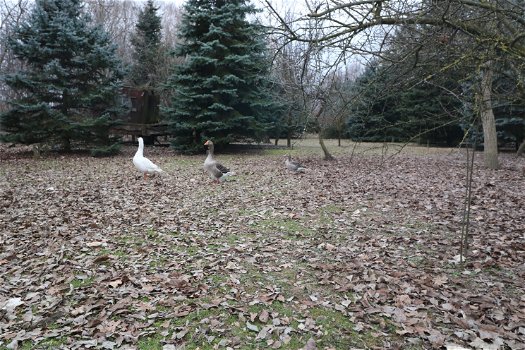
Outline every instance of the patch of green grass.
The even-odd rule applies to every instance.
[[[158,239],[159,237],[159,233],[155,231],[156,230],[150,228],[150,229],[147,230],[146,236],[148,240],[154,240],[154,241]]]
[[[165,266],[168,261],[167,257],[165,256],[160,255],[156,257],[156,259],[150,261],[149,264],[150,268],[160,268],[164,266]]]
[[[300,222],[297,220],[289,219],[276,218],[272,219],[266,219],[255,222],[252,226],[255,228],[264,232],[280,232],[285,233],[288,238],[293,238],[299,236],[308,236],[315,232],[314,231],[306,227]]]
[[[293,155],[297,152],[287,148],[285,149],[264,149],[263,151],[263,155],[268,155],[275,156],[279,155],[284,156],[289,154],[293,156]]]
[[[30,350],[34,349],[34,343],[31,341],[27,340],[18,345],[18,350]],[[10,350],[5,346],[0,346],[0,350]]]
[[[60,161],[53,159],[47,159],[43,158],[45,159],[39,159],[39,161],[35,162],[35,166],[38,166],[38,170],[44,171],[49,170],[56,170],[60,169],[63,165]],[[43,154],[47,153],[44,150]]]
[[[319,213],[319,219],[320,223],[325,224],[330,224],[334,222],[333,216],[336,214],[339,214],[343,212],[343,208],[337,205],[333,204],[330,204],[320,208]]]
[[[173,308],[168,307],[164,305],[158,305],[158,303],[155,307],[156,311],[163,312],[167,312],[171,310]],[[156,321],[155,323],[159,322],[159,325],[163,323],[165,321]]]
[[[100,256],[107,255],[109,255],[113,253],[113,251],[107,248],[100,248],[98,252]]]
[[[28,341],[24,341],[26,342],[23,342],[21,346],[18,348],[21,350],[29,350],[33,348],[33,346],[32,342]]]
[[[117,237],[117,242],[122,244],[126,246],[126,247],[133,246],[139,246],[143,245],[146,241],[144,238],[136,236],[132,234],[127,233],[121,235]]]
[[[114,251],[113,254],[114,255],[120,258],[123,258],[124,259],[128,257],[128,254],[126,252],[119,249],[118,249]]]
[[[163,337],[161,335],[157,334],[156,335],[144,337],[140,338],[137,345],[139,350],[162,350],[163,345],[162,344]]]
[[[423,266],[427,260],[423,255],[416,255],[414,256],[407,256],[407,262],[408,262],[412,265],[419,266]]]
[[[209,285],[220,288],[224,287],[222,285],[229,279],[224,275],[213,274],[213,275],[208,276],[207,280]]]
[[[67,337],[58,337],[54,338],[49,338],[37,344],[36,345],[33,341],[27,340],[21,343],[18,348],[20,350],[31,350],[35,349],[42,350],[53,350],[66,344],[68,340]],[[7,346],[0,346],[0,350],[8,350]]]
[[[220,251],[221,247],[221,245],[213,243],[208,243],[205,248],[206,248],[206,252],[211,253],[209,252],[213,252],[215,253]]]
[[[248,339],[256,337],[256,333],[247,329],[245,326],[247,321],[240,321],[237,315],[230,315],[225,319],[225,323],[229,325],[230,329],[230,333],[232,337],[236,336],[246,343]],[[246,346],[249,344],[245,344]]]
[[[239,240],[239,236],[235,234],[227,234],[229,235],[225,236],[226,242],[232,245],[236,244]]]
[[[321,212],[325,214],[338,214],[342,212],[343,210],[344,209],[340,206],[335,204],[329,204],[321,208]]]
[[[365,348],[372,347],[376,347],[380,344],[377,338],[372,335],[371,332],[367,332],[359,333],[354,330],[354,324],[343,313],[327,308],[319,307],[315,307],[308,310],[309,316],[314,320],[317,327],[321,330],[323,335],[317,340],[318,347],[328,346],[340,349],[352,348],[352,347],[365,345]]]
[[[185,349],[210,349],[214,348],[224,339],[231,339],[238,336],[242,345],[242,349],[260,349],[261,341],[255,341],[257,333],[246,328],[247,318],[240,318],[238,314],[232,314],[221,307],[215,308],[196,310],[184,317],[173,319],[171,325],[173,327],[188,327],[185,339]],[[209,326],[209,322],[203,322],[204,319],[220,321],[220,325],[218,329],[211,328],[207,329]],[[250,312],[258,312],[255,310],[262,310],[263,306],[254,305],[250,307]],[[216,337],[212,340],[204,336],[203,329],[206,329],[206,336]],[[263,324],[258,324],[260,330]],[[251,323],[257,323],[256,321]]]
[[[460,277],[462,274],[460,269],[456,268],[456,266],[451,264],[449,265],[450,267],[449,274],[454,277]]]
[[[188,158],[180,157],[175,160],[175,161],[168,163],[165,170],[174,170],[180,168],[195,168],[195,166],[202,166],[202,162],[203,162],[200,158],[196,159],[197,158]]]
[[[128,255],[124,250],[120,249],[112,250],[105,248],[104,248],[100,250],[99,251],[98,257],[111,256],[117,257],[118,258],[122,260],[127,260],[128,256]],[[97,263],[99,264],[111,264],[111,260],[103,260],[99,262]]]
[[[53,329],[57,329],[61,327],[58,323],[54,322],[53,323],[47,324],[46,328],[53,330]]]
[[[220,312],[217,308],[210,308],[208,309],[198,309],[194,311],[183,317],[180,317],[172,320],[172,325],[176,327],[177,326],[185,326],[187,322],[189,324],[193,324],[198,326],[199,322],[203,319],[215,316]],[[207,298],[201,298],[199,302],[205,303],[208,301]]]
[[[244,217],[249,217],[257,213],[257,209],[253,209],[241,207],[242,208],[235,208],[238,210],[235,210],[235,216]]]
[[[248,309],[249,313],[255,313],[259,314],[261,311],[266,310],[270,314],[276,313],[278,318],[282,318],[287,317],[290,321],[290,326],[296,329],[299,322],[296,320],[302,318],[299,311],[294,309],[293,304],[276,301],[268,305],[264,304],[260,304],[250,305]],[[260,326],[266,326],[262,323],[256,319],[254,323]],[[270,320],[267,324],[271,324]]]
[[[193,257],[197,256],[202,253],[203,253],[203,248],[194,245],[198,243],[192,242],[187,243],[179,242],[178,243],[171,245],[171,254],[175,254],[178,256],[186,258],[189,257]]]
[[[75,289],[85,287],[90,285],[93,283],[94,279],[93,277],[89,277],[85,278],[77,278],[73,279],[70,283]]]
[[[194,246],[187,246],[189,247],[185,247],[184,251],[190,256],[194,256],[198,254],[200,252],[198,248]]]
[[[255,293],[265,286],[271,283],[268,279],[269,275],[263,273],[258,269],[250,265],[246,265],[242,266],[247,270],[247,273],[241,274],[239,277],[240,282],[244,287],[244,291],[250,294]]]

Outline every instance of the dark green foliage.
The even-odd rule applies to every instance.
[[[108,36],[98,28],[89,27],[90,20],[82,11],[81,0],[37,0],[31,13],[26,22],[22,23],[9,43],[13,54],[25,64],[23,70],[5,77],[5,81],[12,89],[17,90],[22,98],[12,102],[12,109],[0,116],[3,129],[9,133],[2,138],[8,141],[29,144],[36,143],[61,144],[64,149],[69,150],[73,143],[109,146],[114,140],[110,139],[108,130],[115,122],[115,117],[123,112],[117,98],[121,79],[123,74],[113,46]]]
[[[340,138],[344,139],[349,138],[348,129],[343,126],[342,128],[339,128],[338,125],[330,125],[323,129],[323,135],[322,133],[323,138],[328,139],[336,139]]]
[[[496,120],[496,126],[498,133],[498,144],[502,146],[507,146],[513,142],[517,148],[525,138],[525,91],[522,85],[524,81],[520,81],[520,76],[515,74],[515,70],[510,70],[507,65],[501,65],[494,83],[493,108]]]
[[[525,139],[525,96],[524,92],[520,87],[520,77],[515,76],[514,71],[508,69],[505,64],[498,63],[495,67],[495,75],[493,84],[492,99],[491,103],[493,108],[497,133],[498,147],[512,150],[513,145],[516,151],[519,146]],[[484,137],[482,128],[473,102],[477,93],[477,82],[475,77],[463,84],[464,88],[463,94],[470,103],[465,103],[466,115],[471,115],[471,120],[467,120],[462,123],[462,126],[470,131],[468,142],[476,144],[479,149],[483,149]]]
[[[509,144],[514,143],[517,151],[518,146],[525,140],[525,119],[521,118],[513,117],[515,118],[498,118],[496,121],[496,126],[498,133],[498,143],[502,146]]]
[[[219,147],[235,140],[264,138],[267,130],[272,121],[270,117],[275,107],[268,92],[265,76],[268,68],[264,44],[260,36],[262,30],[256,25],[248,22],[246,16],[255,12],[255,8],[243,0],[220,1],[216,0],[190,0],[185,4],[180,31],[182,42],[176,49],[176,54],[181,57],[186,57],[184,63],[177,67],[167,85],[174,95],[170,107],[164,110],[171,124],[171,131],[174,136],[173,148],[183,152],[202,152],[204,139],[209,138]]]
[[[405,123],[402,127],[409,135],[411,141],[415,141],[422,144],[427,144],[453,146],[457,145],[462,140],[464,133],[460,125],[462,115],[459,111],[462,106],[462,102],[448,92],[458,90],[459,86],[453,82],[444,82],[444,86],[437,86],[423,82],[407,89],[401,92],[400,97],[395,106],[395,111],[403,118]]]
[[[135,86],[147,84],[156,86],[159,81],[158,73],[159,67],[164,61],[163,59],[164,51],[161,45],[161,19],[157,12],[159,7],[155,7],[153,0],[149,0],[139,14],[135,32],[131,40],[134,49],[133,56],[134,62],[130,72],[129,79]]]
[[[523,61],[512,59],[504,53],[497,50],[487,55],[489,51],[476,51],[471,37],[439,27],[420,25],[407,25],[398,28],[388,41],[385,57],[368,70],[355,87],[359,103],[349,121],[350,132],[354,138],[373,141],[405,141],[414,140],[422,143],[454,145],[461,141],[467,136],[469,142],[483,146],[483,133],[479,107],[480,70],[490,59],[493,72],[493,88],[491,92],[491,105],[495,116],[499,144],[519,143],[523,138],[524,98],[523,79],[522,75]],[[466,50],[474,50],[477,54],[465,55]],[[462,14],[468,17],[473,14],[466,12]]]
[[[302,111],[301,112],[297,111],[289,110],[287,111],[285,107],[284,110],[278,109],[272,114],[275,118],[271,124],[271,127],[268,132],[268,136],[271,138],[281,139],[282,138],[297,138],[301,136],[304,132],[307,127],[306,118],[306,112]]]
[[[106,157],[115,155],[119,153],[120,151],[120,147],[121,147],[120,143],[115,143],[111,145],[104,147],[98,147],[91,150],[91,155],[94,157]]]
[[[396,88],[396,76],[380,65],[369,67],[363,76],[356,83],[354,87],[358,102],[354,107],[351,118],[349,118],[349,134],[354,140],[383,142],[381,141],[402,142],[411,141],[416,142],[450,146],[458,144],[462,139],[464,133],[460,125],[462,103],[449,92],[460,88],[455,82],[444,82],[446,89],[424,82],[403,88]]]
[[[396,112],[394,107],[398,97],[395,94],[396,91],[389,88],[387,78],[387,72],[377,64],[368,67],[364,74],[358,79],[353,87],[356,98],[348,121],[350,137],[357,141],[400,141],[405,140],[410,136],[404,132],[402,116]]]
[[[271,114],[272,118],[271,125],[267,132],[269,137],[277,139],[283,138],[288,139],[300,137],[304,132],[307,126],[307,117],[308,113],[305,109],[299,94],[293,95],[293,90],[297,90],[296,87],[290,85],[286,86],[279,81],[279,77],[277,77],[271,89],[268,93],[268,96],[272,96],[274,103],[274,108]]]

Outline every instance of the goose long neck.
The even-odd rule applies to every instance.
[[[136,153],[137,156],[143,156],[143,154],[144,144],[142,139],[139,139],[139,144],[138,149]]]
[[[213,157],[214,153],[214,144],[210,144],[208,145],[209,151],[208,156],[211,157]]]

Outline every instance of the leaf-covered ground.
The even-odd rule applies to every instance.
[[[409,147],[393,158],[385,157],[397,150],[347,144],[340,148],[330,145],[338,160],[323,162],[318,147],[305,141],[290,152],[309,169],[305,174],[292,174],[283,167],[283,156],[288,150],[268,150],[222,154],[216,156],[238,173],[235,179],[217,186],[202,171],[203,156],[179,156],[167,148],[146,146],[145,155],[165,169],[169,175],[144,181],[130,162],[136,147],[126,147],[121,156],[99,160],[85,155],[49,155],[36,160],[22,149],[0,145],[0,349],[371,349],[419,349],[436,348],[523,349],[525,345],[525,193],[524,160],[502,154],[502,170],[484,170],[479,153],[474,174],[470,252],[464,267],[458,261],[466,172],[464,150],[443,150]]]

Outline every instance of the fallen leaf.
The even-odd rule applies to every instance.
[[[108,283],[111,287],[116,288],[121,285],[122,285],[122,280],[119,279],[109,282]]]
[[[246,322],[246,327],[247,329],[255,332],[259,332],[259,328],[255,325],[249,322]]]
[[[315,340],[312,338],[310,338],[307,342],[305,346],[305,350],[317,350],[317,348]]]
[[[267,323],[269,319],[269,314],[267,310],[263,310],[259,313],[258,317],[259,319],[262,323]]]
[[[433,329],[432,329],[429,331],[430,335],[429,334],[428,339],[434,347],[439,347],[443,345],[445,341],[445,337],[442,333],[437,330]]]
[[[9,314],[13,313],[14,310],[19,306],[24,304],[24,302],[20,299],[22,298],[10,298],[2,305],[1,309],[6,311]]]
[[[87,241],[86,246],[91,247],[99,247],[104,245],[106,243],[99,241],[95,241],[93,242],[88,242]]]

